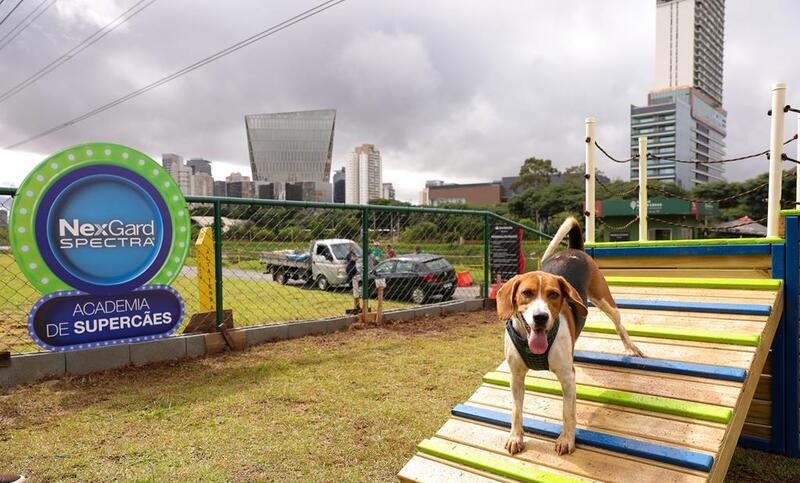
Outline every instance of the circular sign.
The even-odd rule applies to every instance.
[[[37,166],[23,182],[13,203],[9,223],[11,243],[20,269],[33,286],[43,293],[61,290],[78,290],[89,293],[107,295],[124,293],[146,284],[169,284],[178,276],[188,252],[191,234],[189,214],[184,197],[175,182],[163,168],[141,152],[119,145],[94,143],[72,147],[50,157]]]

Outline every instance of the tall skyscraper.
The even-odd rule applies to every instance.
[[[245,119],[250,159],[254,181],[289,183],[315,183],[315,190],[302,189],[303,196],[311,196],[310,201],[330,201],[330,184],[331,164],[336,110],[324,110],[263,114],[246,115]],[[297,190],[291,190],[292,196],[296,195]]]
[[[724,170],[721,164],[705,164],[701,162],[721,159],[725,153],[726,120],[727,114],[722,105],[724,25],[724,0],[656,0],[656,89],[648,94],[647,106],[631,106],[631,154],[638,155],[638,137],[648,136],[648,178],[674,183],[690,190],[694,185],[724,179]],[[630,177],[635,180],[639,177],[638,160],[631,163]],[[690,159],[700,161],[693,164],[675,163],[674,159]]]
[[[186,161],[186,166],[191,168],[193,174],[206,173],[204,174],[212,175],[211,168],[211,161],[200,158],[194,158]]]
[[[214,181],[211,175],[204,172],[193,174],[189,177],[190,181],[190,194],[196,196],[212,196],[214,193]]]
[[[355,148],[345,167],[345,195],[346,203],[359,204],[367,204],[370,200],[382,198],[382,160],[380,152],[371,144],[363,144]]]
[[[341,169],[334,172],[333,179],[333,203],[346,203],[346,172],[344,166]]]
[[[227,192],[226,183],[225,181],[221,181],[215,180],[214,182],[213,195],[215,196],[219,196],[223,197],[227,196]]]

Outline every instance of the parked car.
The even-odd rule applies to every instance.
[[[443,302],[452,298],[457,285],[457,279],[455,271],[449,262],[441,256],[432,254],[412,254],[396,256],[379,263],[370,273],[371,290],[374,295],[377,291],[374,280],[380,278],[386,281],[384,292],[385,297],[412,301],[418,304],[426,303],[435,298],[440,298]]]
[[[361,258],[362,250],[353,240],[345,239],[324,239],[312,241],[308,251],[284,250],[262,252],[260,259],[266,273],[270,273],[275,281],[284,285],[290,280],[303,280],[309,283],[313,283],[319,290],[326,290],[330,288],[345,285],[347,280],[345,258],[348,252],[349,247],[353,246],[356,254]]]

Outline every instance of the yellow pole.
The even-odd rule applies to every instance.
[[[196,247],[197,273],[197,281],[201,312],[211,312],[216,309],[215,298],[216,295],[214,273],[215,273],[214,256],[214,249],[213,230],[209,227],[205,227],[200,230],[195,246]]]

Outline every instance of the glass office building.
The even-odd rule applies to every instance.
[[[316,201],[330,201],[331,192],[330,185],[331,163],[336,111],[331,109],[310,111],[246,115],[245,119],[251,167],[254,181],[287,184],[292,185],[288,191],[294,193],[300,190],[305,200]],[[315,183],[315,189],[309,191],[307,183]],[[303,190],[294,189],[298,183],[302,183]]]

